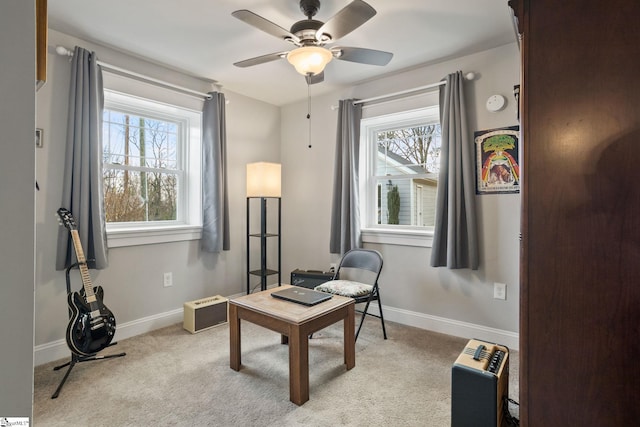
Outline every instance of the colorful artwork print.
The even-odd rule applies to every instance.
[[[520,185],[520,170],[518,162],[519,154],[519,126],[474,132],[474,138],[476,149],[476,194],[509,193],[518,193]]]

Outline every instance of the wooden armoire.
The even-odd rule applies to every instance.
[[[508,5],[515,11],[522,58],[521,103],[520,107],[523,155],[521,231],[520,414],[521,425],[535,427],[566,426],[640,426],[640,2],[633,0],[511,0]]]

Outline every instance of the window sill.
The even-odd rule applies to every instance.
[[[363,243],[369,243],[384,244],[419,247],[432,247],[433,239],[433,231],[403,230],[399,230],[377,229],[369,228],[360,230]]]
[[[176,226],[157,228],[135,229],[117,229],[107,230],[108,246],[110,248],[175,242],[200,239],[202,234],[202,227],[186,225],[188,226]]]

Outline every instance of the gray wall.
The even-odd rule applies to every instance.
[[[115,339],[121,339],[149,329],[183,320],[181,310],[184,302],[218,294],[226,296],[239,293],[246,289],[245,266],[246,241],[245,236],[245,164],[258,161],[279,161],[280,127],[280,112],[278,107],[225,91],[227,101],[227,135],[231,230],[231,250],[218,254],[202,253],[198,241],[191,241],[113,248],[109,252],[109,268],[91,272],[94,284],[102,285],[105,291],[104,303],[114,312],[118,325]],[[41,190],[37,195],[37,246],[35,339],[36,349],[36,364],[46,361],[37,357],[45,347],[55,344],[57,358],[69,353],[63,340],[68,321],[64,272],[55,270],[56,240],[59,226],[55,213],[60,206],[64,148],[65,142],[70,64],[69,59],[55,54],[53,49],[58,43],[70,49],[77,45],[96,51],[100,60],[203,92],[212,90],[211,86],[200,81],[119,53],[54,31],[50,31],[49,81],[37,94],[37,126],[44,129],[45,138],[44,147],[36,150],[37,162],[37,176]],[[173,272],[173,287],[163,287],[163,272]],[[79,276],[75,275],[75,285],[80,288]]]
[[[471,131],[516,125],[516,104],[512,97],[513,86],[519,82],[519,53],[515,43],[476,54],[390,76],[331,95],[312,98],[312,148],[307,148],[308,123],[300,111],[306,111],[306,102],[282,108],[282,157],[284,181],[283,194],[284,253],[283,268],[287,272],[297,268],[326,270],[336,259],[329,252],[330,204],[332,190],[337,110],[332,110],[339,99],[372,97],[438,82],[447,74],[459,70],[476,73],[476,80],[465,84]],[[476,196],[481,246],[481,266],[479,271],[438,269],[429,267],[430,248],[389,245],[365,245],[379,250],[384,255],[385,263],[381,279],[384,306],[390,306],[384,317],[446,332],[469,334],[469,327],[480,337],[498,335],[517,343],[519,291],[519,194]],[[501,112],[489,113],[485,107],[486,99],[493,94],[502,94],[509,104]],[[507,283],[507,301],[493,299],[493,282]],[[411,106],[415,99],[401,101]],[[463,328],[456,328],[463,321]]]
[[[33,362],[34,268],[34,208],[35,144],[34,140],[35,94],[35,22],[34,1],[8,0],[2,2],[0,17],[0,59],[0,135],[2,151],[0,158],[0,197],[2,201],[0,228],[0,270],[1,274],[0,295],[0,417],[32,417]]]
[[[182,320],[181,308],[185,301],[218,294],[227,296],[244,292],[246,286],[245,263],[245,164],[257,161],[282,161],[283,189],[282,271],[284,283],[294,268],[325,269],[338,260],[328,252],[332,179],[337,112],[331,109],[341,98],[374,96],[438,81],[445,75],[458,69],[477,72],[477,80],[469,84],[468,105],[471,112],[471,130],[477,130],[517,124],[511,87],[519,80],[518,49],[514,44],[388,77],[319,98],[312,95],[312,147],[308,148],[308,127],[306,102],[280,108],[227,91],[227,121],[232,250],[218,255],[201,253],[198,240],[110,249],[110,267],[93,274],[94,282],[105,287],[105,304],[115,313],[118,323],[117,340]],[[386,257],[383,278],[384,303],[390,310],[384,314],[390,319],[455,334],[478,336],[496,329],[498,333],[517,340],[518,322],[518,269],[519,195],[477,196],[483,266],[476,272],[428,268],[429,248],[388,245],[372,245]],[[60,204],[69,72],[69,60],[54,54],[50,53],[49,83],[37,94],[38,117],[37,126],[45,129],[45,146],[37,151],[37,176],[42,190],[37,195],[37,228],[36,311],[35,326],[36,364],[68,355],[63,336],[67,322],[64,274],[54,269],[57,229],[55,213]],[[202,91],[212,90],[205,83],[99,46],[52,31],[49,45],[61,44],[71,49],[77,44],[97,51],[100,60]],[[488,113],[484,106],[487,97],[495,93],[503,94],[510,101],[507,109],[498,113]],[[493,300],[493,281],[509,284],[507,301]],[[174,272],[174,287],[166,288],[161,284],[164,271]],[[465,328],[453,328],[461,323]]]

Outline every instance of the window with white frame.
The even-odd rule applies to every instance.
[[[361,123],[361,147],[363,164],[361,164],[361,210],[363,230],[363,239],[370,242],[407,244],[412,245],[417,243],[406,242],[411,235],[421,237],[432,235],[435,219],[435,207],[440,165],[441,135],[438,105],[431,107],[363,119]],[[393,236],[390,241],[380,236]]]
[[[200,175],[201,129],[201,113],[180,107],[112,91],[105,90],[105,102],[103,116],[103,178],[104,200],[109,246],[165,242],[195,238],[201,226]]]

